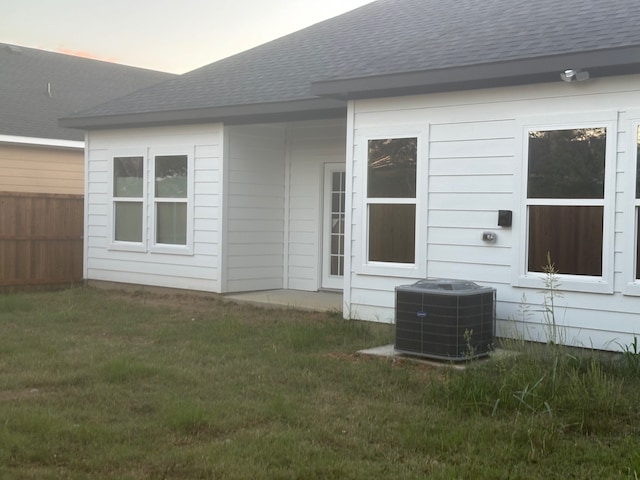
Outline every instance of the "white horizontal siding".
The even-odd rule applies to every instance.
[[[88,162],[86,197],[87,211],[85,277],[89,279],[219,292],[220,284],[219,234],[220,230],[220,189],[222,150],[222,125],[217,125],[186,126],[103,131],[90,132],[88,144]],[[109,176],[109,163],[113,153],[126,148],[138,149],[142,152],[174,146],[187,147],[194,154],[194,191],[192,208],[194,213],[193,252],[189,255],[174,255],[149,251],[136,252],[109,249],[111,234],[108,230],[109,194],[111,183]]]
[[[287,287],[291,289],[314,291],[321,287],[322,223],[323,206],[322,205],[323,191],[324,163],[345,163],[345,120],[328,120],[325,121],[301,122],[289,125],[288,136],[289,162],[288,210]]]
[[[227,126],[228,131],[226,198],[225,271],[225,292],[278,289],[283,287],[284,255],[285,150],[285,128],[280,125]]]
[[[358,273],[363,262],[364,240],[361,225],[364,189],[363,182],[366,137],[372,130],[383,136],[385,130],[421,131],[428,138],[427,155],[420,159],[427,164],[419,181],[424,190],[417,202],[425,208],[418,224],[427,224],[426,241],[417,248],[426,260],[428,277],[466,278],[496,288],[498,301],[497,310],[501,329],[516,325],[520,334],[533,339],[542,339],[542,320],[538,317],[525,320],[515,318],[525,291],[532,308],[539,308],[542,298],[537,288],[514,288],[512,284],[519,229],[525,222],[516,203],[522,179],[516,178],[521,160],[522,133],[518,126],[532,116],[549,118],[556,122],[559,116],[579,123],[583,115],[598,112],[619,113],[618,132],[608,132],[617,142],[615,212],[615,235],[612,256],[614,263],[614,294],[596,294],[565,292],[560,312],[568,343],[616,350],[616,339],[622,339],[622,344],[640,329],[640,296],[621,295],[628,278],[628,264],[634,255],[628,251],[629,237],[635,235],[634,226],[628,223],[630,204],[628,166],[635,161],[635,152],[629,152],[629,109],[640,110],[640,75],[590,81],[580,85],[553,84],[356,101],[353,106],[353,158],[349,158],[353,171],[352,195],[351,256],[350,289],[344,297],[351,300],[348,310],[357,312],[359,318],[382,321],[393,321],[394,286],[415,282],[415,278],[396,277],[397,272],[387,276]],[[513,210],[513,228],[497,227],[497,210]],[[492,244],[481,240],[483,231],[495,232],[498,240]]]

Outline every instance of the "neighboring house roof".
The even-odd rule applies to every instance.
[[[601,0],[590,2],[582,0],[455,0],[379,0],[342,15],[193,71],[171,80],[80,113],[62,121],[67,126],[90,128],[219,120],[229,123],[291,117],[345,115],[346,99],[554,81],[559,81],[559,72],[569,68],[588,68],[592,76],[640,72],[640,8],[636,0]]]
[[[59,127],[58,118],[157,83],[176,76],[171,74],[24,47],[0,43],[0,137],[4,139],[16,137],[22,139],[28,138],[73,141],[84,141],[84,135],[82,131]]]

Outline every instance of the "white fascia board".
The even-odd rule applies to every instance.
[[[76,141],[57,139],[31,137],[27,137],[8,135],[0,135],[0,143],[6,143],[21,144],[39,146],[45,146],[59,148],[84,149],[85,143],[82,141]]]

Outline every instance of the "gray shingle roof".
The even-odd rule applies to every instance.
[[[440,72],[450,69],[504,62],[537,59],[535,70],[544,71],[547,58],[584,52],[601,51],[600,58],[606,58],[608,49],[640,46],[640,3],[636,0],[454,0],[379,0],[358,9],[193,71],[158,85],[80,113],[75,119],[66,120],[67,124],[78,126],[105,126],[111,123],[168,121],[172,118],[185,122],[191,119],[223,119],[227,116],[249,114],[264,110],[267,104],[274,111],[285,110],[295,103],[312,102],[317,111],[338,107],[337,100],[317,97],[317,93],[331,94],[333,89],[312,88],[313,83],[341,79],[367,78],[419,72]],[[550,81],[550,68],[558,81],[558,65],[549,63],[547,77],[534,77],[538,81]],[[634,50],[623,54],[628,57],[637,54]],[[446,82],[440,79],[441,87],[446,89]],[[87,122],[91,119],[103,118],[95,123]],[[639,65],[640,58],[629,59]],[[159,112],[167,112],[163,115],[151,115]]]
[[[171,74],[39,50],[0,43],[0,135],[57,139],[62,140],[84,140],[83,132],[58,126],[58,118],[157,83],[176,76]]]

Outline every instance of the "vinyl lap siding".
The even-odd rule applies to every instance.
[[[0,145],[0,191],[11,192],[74,194],[82,195],[84,191],[83,179],[84,175],[84,154],[82,150],[61,149],[18,145]]]
[[[288,264],[287,271],[289,289],[315,291],[319,289],[321,278],[322,221],[323,209],[322,205],[323,191],[324,164],[345,162],[345,123],[343,119],[319,122],[303,122],[291,125],[288,132],[289,168]]]
[[[224,291],[229,292],[274,289],[283,288],[284,260],[285,142],[285,128],[279,125],[269,126],[228,126],[228,177],[227,184],[226,284]]]
[[[497,288],[499,333],[516,335],[535,340],[546,340],[546,332],[540,309],[543,298],[539,288],[518,288],[512,285],[519,257],[520,229],[526,229],[526,218],[521,218],[520,199],[522,144],[520,125],[530,116],[547,117],[552,124],[562,116],[578,124],[584,114],[596,112],[619,112],[617,132],[610,132],[610,138],[617,140],[615,214],[615,240],[611,254],[614,264],[614,294],[598,294],[567,292],[558,301],[557,313],[565,343],[609,349],[616,349],[627,343],[640,328],[640,296],[622,294],[628,280],[629,236],[634,234],[628,220],[628,165],[635,160],[635,152],[629,152],[631,118],[637,119],[640,106],[639,77],[620,78],[579,85],[552,84],[355,102],[354,112],[353,203],[351,288],[349,294],[353,317],[392,323],[394,315],[394,286],[415,282],[416,278],[367,274],[362,272],[364,237],[360,229],[364,190],[362,183],[365,135],[372,131],[383,132],[385,127],[422,129],[428,139],[427,167],[418,181],[427,186],[419,201],[427,207],[419,221],[427,224],[427,240],[417,247],[425,253],[427,276],[468,279]],[[513,210],[513,228],[497,227],[497,213],[499,209]],[[497,235],[496,244],[482,242],[482,231],[494,231]]]
[[[85,275],[87,279],[218,292],[220,291],[220,260],[218,256],[221,226],[220,201],[222,170],[222,125],[202,125],[197,126],[172,127],[90,132],[87,155],[86,234],[86,252]],[[111,183],[109,176],[109,163],[114,152],[127,148],[143,149],[171,148],[176,145],[184,146],[194,151],[194,183],[193,208],[194,216],[193,251],[192,255],[158,253],[150,251],[139,252],[109,249],[111,234],[108,230],[109,190]],[[148,206],[146,215],[152,215],[153,206]],[[147,236],[153,235],[148,231]]]

